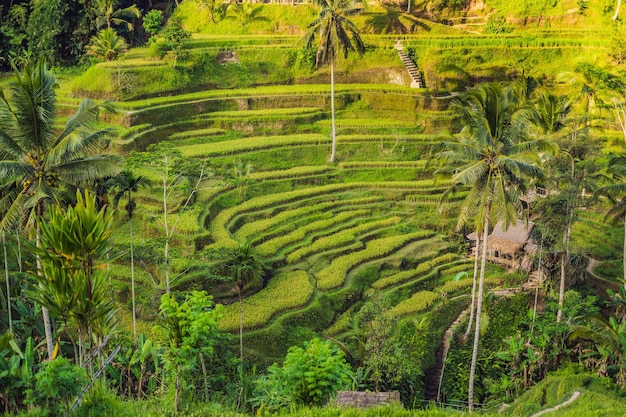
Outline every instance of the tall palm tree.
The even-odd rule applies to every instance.
[[[239,302],[239,312],[240,324],[239,328],[240,344],[240,360],[243,364],[243,293],[246,288],[257,286],[262,283],[265,266],[264,260],[257,255],[252,245],[248,241],[240,244],[237,248],[231,251],[230,257],[225,260],[225,271],[234,281],[238,296]]]
[[[538,177],[542,174],[537,162],[537,153],[553,149],[548,142],[542,139],[528,140],[528,120],[516,105],[517,101],[513,90],[509,84],[491,83],[481,85],[452,100],[452,109],[463,128],[458,134],[449,136],[437,146],[436,161],[442,164],[436,173],[452,175],[452,186],[446,193],[469,187],[469,191],[461,206],[457,229],[473,217],[477,235],[481,235],[481,261],[478,285],[474,339],[468,390],[468,403],[470,411],[474,408],[474,383],[480,335],[480,325],[484,293],[484,282],[488,248],[488,236],[492,217],[505,223],[505,227],[517,220],[521,207],[519,197],[526,189],[525,179]]]
[[[616,221],[620,220],[623,222],[625,234],[624,241],[623,270],[623,284],[626,288],[626,157],[615,157],[609,161],[608,170],[615,182],[599,189],[598,193],[608,196],[612,202],[612,206],[607,213],[607,218],[611,218]]]
[[[572,112],[572,103],[569,97],[564,95],[558,96],[546,91],[541,90],[537,95],[529,112],[534,132],[539,137],[560,143],[572,133],[568,127],[573,123],[569,116]],[[569,252],[571,236],[575,207],[574,200],[575,196],[568,200],[566,213],[567,219],[565,227],[563,231],[563,250],[561,254],[561,270],[559,290],[559,308],[557,314],[557,322],[561,321],[564,302],[566,269],[569,258]],[[569,174],[569,179],[574,178],[574,164],[575,158],[564,145],[561,150],[571,156],[572,165]]]
[[[97,117],[101,108],[112,110],[110,106],[97,104],[89,100],[83,100],[76,114],[70,118],[60,132],[55,128],[56,108],[56,97],[54,89],[57,85],[56,79],[43,62],[37,62],[24,68],[22,72],[16,71],[16,80],[9,86],[10,96],[5,96],[4,92],[0,90],[0,186],[14,185],[5,197],[6,208],[0,221],[0,230],[6,230],[18,226],[31,233],[36,227],[36,219],[41,219],[47,206],[61,204],[65,190],[73,190],[86,183],[102,176],[113,175],[118,172],[117,158],[101,153],[111,131],[106,129],[96,130]],[[42,308],[49,356],[52,356],[52,332],[47,310]]]
[[[331,81],[331,110],[332,132],[332,148],[330,162],[334,162],[336,157],[336,134],[334,88],[334,66],[338,54],[342,51],[345,59],[350,52],[357,52],[362,55],[365,48],[356,26],[348,17],[357,13],[361,10],[354,7],[354,0],[313,0],[320,9],[319,16],[308,26],[308,30],[300,40],[304,45],[306,49],[310,49],[317,38],[316,66],[323,65],[330,65]]]
[[[127,200],[125,207],[129,220],[129,236],[130,246],[131,268],[131,291],[132,305],[133,327],[133,340],[137,343],[136,320],[136,307],[134,269],[133,227],[133,216],[136,206],[135,200],[132,196],[132,192],[137,192],[139,188],[147,185],[146,179],[142,176],[137,176],[130,170],[126,169],[116,176],[111,179],[111,185],[117,189],[113,202],[114,207],[117,207],[121,198],[126,196]]]

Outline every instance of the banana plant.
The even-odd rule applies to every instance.
[[[23,350],[18,346],[11,333],[6,333],[0,337],[0,400],[6,414],[17,409],[24,399],[24,392],[32,386],[33,378],[33,371],[35,351],[33,338],[29,336]]]
[[[143,334],[138,337],[137,347],[130,346],[126,349],[121,350],[117,355],[113,363],[108,367],[107,371],[109,375],[118,387],[120,393],[130,398],[142,398],[144,395],[144,389],[148,387],[148,392],[154,392],[157,386],[160,363],[160,347],[153,341],[149,339]]]

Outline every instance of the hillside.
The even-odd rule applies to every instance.
[[[401,382],[384,381],[383,388],[398,389],[408,407],[440,399],[439,388],[448,402],[466,401],[466,381],[456,380],[468,364],[460,364],[471,345],[455,338],[449,365],[454,372],[439,379],[445,359],[440,348],[444,334],[454,324],[460,334],[471,300],[473,263],[465,236],[455,225],[467,188],[441,199],[451,183],[449,178],[436,178],[429,163],[433,148],[447,132],[461,130],[448,105],[452,97],[485,81],[511,81],[529,75],[558,94],[573,90],[565,79],[589,64],[623,76],[626,66],[616,61],[624,28],[612,19],[613,1],[471,1],[458,8],[455,1],[438,0],[411,4],[373,3],[353,17],[365,44],[365,53],[338,58],[335,70],[337,161],[330,162],[331,138],[330,67],[315,67],[315,52],[303,50],[300,39],[317,13],[312,5],[244,3],[245,9],[226,8],[214,24],[208,10],[185,0],[169,18],[191,33],[183,51],[158,51],[160,39],[130,50],[120,59],[91,65],[84,71],[60,71],[58,92],[61,123],[74,113],[81,97],[112,101],[118,113],[101,113],[102,125],[115,130],[108,148],[125,159],[126,167],[144,179],[145,186],[134,191],[135,205],[132,224],[123,208],[127,197],[123,196],[115,213],[114,248],[123,255],[111,266],[111,285],[119,311],[119,326],[127,332],[132,328],[130,235],[132,227],[139,332],[157,340],[158,301],[166,289],[180,295],[203,289],[225,308],[218,327],[237,337],[240,323],[239,295],[243,295],[243,343],[245,362],[260,369],[283,360],[290,348],[318,336],[337,342],[353,364],[361,363],[364,307],[379,308],[379,316],[389,319],[388,333],[403,350],[396,354],[410,362]],[[516,295],[529,279],[528,272],[490,263],[485,276],[489,300],[485,315],[486,351],[495,356],[505,338],[526,327],[534,293]],[[606,281],[596,285],[600,294],[621,275],[622,229],[604,222],[605,205],[600,204],[580,212],[573,227],[573,248],[598,263],[593,273]],[[265,263],[263,278],[244,286],[243,291],[211,268],[220,262],[221,249],[238,249],[247,242]],[[604,118],[593,135],[603,149],[597,158],[604,165],[607,155],[623,148],[615,120]],[[485,363],[479,371],[481,403],[505,395],[507,388],[498,387]],[[552,388],[534,388],[506,411],[506,415],[529,415],[537,409],[524,405]],[[423,85],[417,89],[397,50],[402,49],[416,63]],[[594,387],[582,396],[603,403],[598,380],[577,382]],[[567,383],[555,398],[542,404],[550,407],[577,386]],[[543,292],[543,308],[549,312],[554,289]]]

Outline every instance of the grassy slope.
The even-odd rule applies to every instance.
[[[292,129],[328,135],[328,113],[322,121],[293,122],[296,127],[261,121],[249,131],[250,126],[206,126],[201,123],[199,105],[183,107],[189,103],[212,99],[225,106],[219,110],[234,110],[243,101],[254,107],[258,96],[282,96],[257,105],[269,114],[277,107],[307,107],[327,111],[327,102],[288,103],[284,95],[323,97],[327,94],[328,69],[312,70],[299,63],[297,40],[314,14],[308,6],[265,6],[260,7],[257,20],[245,26],[230,17],[216,24],[206,23],[206,16],[181,7],[178,12],[194,33],[190,60],[172,69],[170,60],[156,61],[146,58],[146,48],[133,49],[123,61],[95,66],[79,77],[62,76],[69,81],[61,84],[62,105],[74,106],[77,100],[68,95],[116,98],[121,109],[146,111],[110,119],[124,124],[130,142],[143,123],[157,130],[156,140],[180,140],[180,146],[265,136]],[[384,120],[423,121],[421,129],[434,131],[449,124],[449,116],[441,112],[442,104],[405,87],[408,83],[392,45],[398,37],[415,49],[430,89],[460,89],[479,80],[508,78],[522,69],[532,69],[553,79],[563,69],[573,69],[578,61],[606,61],[607,28],[612,28],[594,1],[586,18],[571,13],[557,17],[575,1],[561,1],[559,8],[542,9],[543,16],[558,16],[540,24],[532,20],[528,27],[515,27],[509,35],[481,35],[482,26],[451,27],[375,6],[355,19],[363,29],[368,50],[363,59],[353,56],[338,65],[338,83],[338,91],[349,91],[356,99],[340,104],[339,122],[347,127],[340,134],[374,135],[374,127],[381,125],[388,138],[377,143],[342,144],[340,135],[339,161],[350,162],[417,160],[424,154],[424,148],[395,138],[403,136],[402,128]],[[416,245],[407,247],[405,253],[357,267],[347,275],[345,288],[326,294],[316,289],[308,306],[288,312],[269,312],[270,325],[249,333],[248,345],[262,344],[261,354],[278,359],[285,348],[312,333],[301,331],[300,323],[315,323],[323,329],[334,320],[322,314],[331,307],[346,310],[346,300],[362,296],[357,287],[397,273],[425,253]],[[319,183],[387,180],[391,178],[412,179],[418,174],[408,169],[379,168],[368,170],[329,167],[330,175],[294,175],[249,186],[248,199],[300,189]],[[238,158],[252,163],[259,175],[307,164],[324,170],[328,150],[322,145],[259,151],[211,159],[214,164],[228,170]],[[359,197],[382,197],[390,202],[373,210],[380,215],[394,209],[403,216],[403,233],[418,225],[448,231],[455,209],[439,214],[433,200],[411,194],[360,191]],[[176,236],[173,267],[184,272],[197,239],[202,239],[209,213],[237,205],[240,200],[234,191],[223,190],[222,196],[206,190],[199,199],[199,210],[184,215],[185,232]],[[138,193],[137,233],[143,241],[155,243],[162,230],[158,223],[161,217],[157,188]],[[159,265],[154,264],[139,276],[143,326],[147,330],[154,313],[155,295],[161,290]],[[398,305],[418,291],[436,291],[456,274],[444,272],[437,282],[415,280],[387,290]],[[298,265],[289,265],[281,271],[308,271],[312,281],[315,272],[358,246],[326,252]],[[222,67],[213,61],[221,50],[237,51],[241,63]],[[123,264],[116,270],[115,292],[124,295],[128,287],[128,266]],[[524,15],[519,2],[506,2],[506,10],[512,19]],[[127,245],[127,222],[119,215],[120,232],[116,238],[120,245]],[[487,1],[487,9],[471,13],[483,16],[504,2]],[[196,276],[183,280],[179,289],[201,285]],[[298,245],[281,248],[280,257],[286,257]],[[368,268],[376,270],[375,279],[361,277]],[[248,214],[253,219],[262,218],[266,213],[259,211]],[[398,73],[401,86],[387,84]],[[317,231],[320,236],[334,232],[330,228]],[[197,137],[179,139],[197,130]],[[163,127],[172,122],[186,123],[179,126]],[[491,275],[502,276],[502,271],[495,269]],[[236,96],[228,104],[224,95]],[[386,34],[391,27],[401,33]],[[421,108],[410,100],[422,100]],[[128,311],[130,300],[122,298]],[[438,125],[427,117],[442,120]],[[461,15],[455,12],[441,18]],[[338,333],[347,329],[337,325]],[[182,192],[175,197],[182,201]],[[126,313],[123,322],[130,322]]]

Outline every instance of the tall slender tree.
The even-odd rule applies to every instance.
[[[116,174],[119,170],[118,158],[103,154],[103,148],[111,131],[107,129],[96,129],[97,118],[101,109],[113,110],[111,106],[99,104],[89,100],[83,100],[76,114],[70,118],[60,132],[55,128],[56,108],[56,96],[54,90],[57,86],[56,78],[43,61],[26,66],[21,72],[16,70],[16,80],[9,85],[10,96],[5,96],[4,92],[0,90],[0,186],[14,185],[5,197],[6,208],[0,221],[0,230],[8,230],[17,226],[31,232],[36,229],[36,219],[42,218],[47,206],[61,204],[66,191],[75,189],[99,177]],[[47,310],[42,308],[46,333],[48,355],[52,356],[52,332]]]
[[[572,104],[570,98],[564,95],[558,96],[544,90],[540,90],[533,101],[529,112],[535,134],[540,137],[553,141],[557,143],[561,143],[573,132],[567,127],[576,122],[570,119],[570,115],[572,112]],[[569,258],[569,250],[575,206],[573,198],[566,201],[573,203],[566,206],[566,225],[563,231],[563,250],[561,254],[561,271],[559,289],[559,309],[557,315],[557,322],[561,320],[564,301],[565,287],[566,269]],[[572,168],[570,173],[570,177],[574,177],[574,155],[570,152],[569,154],[572,159]],[[567,153],[567,149],[572,147],[563,147],[563,151]]]
[[[537,162],[538,152],[552,150],[552,146],[543,139],[528,139],[528,121],[518,107],[514,92],[509,84],[491,83],[482,84],[453,100],[452,109],[463,128],[458,134],[450,135],[436,147],[436,159],[442,166],[436,173],[452,175],[452,185],[448,192],[452,192],[459,188],[470,188],[462,204],[457,225],[458,229],[471,218],[478,235],[482,234],[481,243],[481,261],[478,285],[474,338],[468,389],[468,403],[470,411],[474,408],[474,385],[480,335],[481,317],[484,293],[484,282],[488,248],[489,228],[493,217],[504,222],[505,227],[516,221],[521,211],[519,196],[526,191],[526,179],[539,177],[542,173]]]
[[[611,218],[615,221],[620,221],[623,223],[625,232],[624,241],[623,268],[623,284],[626,288],[626,157],[616,157],[609,160],[608,170],[614,182],[599,189],[598,193],[608,196],[612,202],[612,206],[607,213],[607,218]]]
[[[354,0],[314,0],[314,4],[320,8],[319,16],[308,26],[308,30],[299,41],[309,50],[317,40],[316,51],[316,66],[325,65],[330,65],[331,85],[331,113],[332,135],[332,147],[330,162],[334,162],[336,157],[336,146],[335,101],[334,69],[337,56],[342,52],[345,59],[351,51],[363,54],[365,48],[357,27],[349,18],[361,10],[355,7]]]
[[[131,290],[132,306],[133,328],[133,340],[137,343],[136,318],[136,307],[135,286],[134,263],[133,230],[133,215],[136,207],[136,203],[131,193],[137,192],[139,188],[147,185],[146,179],[142,176],[136,176],[132,171],[127,169],[111,179],[111,185],[118,189],[114,197],[113,203],[114,207],[117,207],[121,198],[126,196],[127,200],[125,208],[129,221],[129,235],[130,249],[131,271]]]

